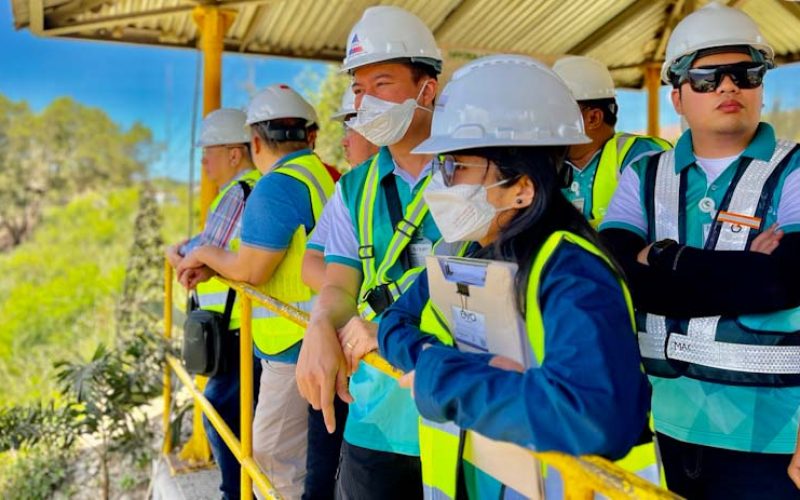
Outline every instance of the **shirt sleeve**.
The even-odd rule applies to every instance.
[[[649,138],[640,138],[635,140],[625,157],[621,166],[620,171],[624,171],[627,167],[636,163],[644,158],[645,158],[653,155],[665,150],[660,144]]]
[[[777,210],[777,222],[780,228],[788,233],[793,232],[800,232],[800,167],[789,174],[786,178],[783,185]]]
[[[243,244],[256,248],[273,251],[287,249],[298,227],[304,226],[307,233],[313,229],[314,223],[310,198],[307,187],[300,181],[290,176],[273,172],[260,179],[248,198],[242,219],[241,239]]]
[[[222,198],[214,211],[209,213],[201,238],[204,244],[222,248],[225,248],[230,240],[238,233],[239,225],[245,204],[243,189],[238,184],[231,187]]]
[[[331,203],[327,203],[325,206],[321,215],[315,226],[314,230],[310,235],[306,247],[313,250],[324,251],[330,229],[331,207]]]
[[[325,261],[328,263],[332,262],[342,264],[361,270],[361,264],[358,252],[358,241],[350,212],[345,204],[341,190],[341,184],[337,183],[334,195],[329,202],[330,208],[330,222],[328,238],[325,244]]]
[[[606,214],[600,226],[600,230],[612,228],[625,229],[633,232],[645,239],[648,229],[641,201],[640,181],[638,171],[636,167],[646,163],[646,159],[626,169],[621,174],[617,188],[610,203]]]
[[[487,366],[491,355],[464,354],[450,347],[435,346],[421,352],[416,366],[415,383],[416,404],[422,416],[435,421],[453,421],[460,427],[475,430],[488,437],[539,450],[556,450],[576,455],[597,454],[613,459],[620,458],[636,443],[646,425],[649,405],[649,391],[646,378],[640,367],[638,348],[625,301],[619,283],[605,264],[586,252],[571,245],[554,257],[547,269],[540,293],[545,334],[545,355],[542,367],[532,367],[521,373]]]
[[[427,272],[423,271],[401,297],[384,312],[379,325],[378,334],[379,352],[389,363],[403,371],[412,371],[425,344],[440,345],[441,343],[436,337],[420,330],[421,314],[429,298],[428,280]]]

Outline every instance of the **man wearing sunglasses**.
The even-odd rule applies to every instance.
[[[687,498],[797,498],[798,493],[786,473],[795,446],[800,396],[800,258],[800,153],[795,143],[776,139],[771,125],[760,121],[763,98],[763,76],[773,65],[773,52],[751,18],[739,10],[712,3],[681,20],[668,41],[662,79],[672,85],[672,104],[690,125],[673,150],[642,159],[624,170],[600,232],[624,268],[633,292],[642,360],[653,387],[652,412],[668,488]]]
[[[589,221],[596,229],[605,215],[621,172],[630,164],[645,154],[669,149],[671,145],[660,138],[637,135],[615,131],[618,110],[613,79],[608,69],[602,62],[586,56],[568,56],[557,60],[552,69],[563,79],[578,102],[587,136],[591,139],[590,143],[569,146],[568,153],[564,195]]]

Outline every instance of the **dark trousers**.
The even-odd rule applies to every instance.
[[[203,394],[214,407],[231,430],[238,438],[240,434],[240,373],[239,369],[238,340],[228,355],[229,365],[225,372],[209,378]],[[240,466],[238,461],[228,448],[224,441],[204,415],[203,420],[204,426],[214,458],[220,470],[222,479],[220,489],[225,500],[238,500],[240,496]],[[257,402],[261,369],[261,363],[254,358],[253,367],[254,393],[253,404]]]
[[[763,499],[778,500],[800,498],[800,493],[788,477],[787,470],[791,458],[790,454],[770,454],[735,451],[687,443],[679,441],[659,433],[657,437],[668,488],[672,491],[690,500],[701,499],[718,500],[753,499]]]
[[[322,412],[315,410],[309,405],[308,428],[307,473],[305,481],[303,499],[308,500],[330,500],[334,498],[336,470],[338,466],[344,427],[348,412],[348,405],[336,396],[334,400],[334,405],[336,421],[336,429],[333,434],[329,434],[325,426]]]
[[[423,496],[420,458],[368,449],[352,445],[344,441],[342,445],[341,457],[336,484],[336,498],[340,500],[367,500],[371,499],[392,500],[406,500],[421,499]]]

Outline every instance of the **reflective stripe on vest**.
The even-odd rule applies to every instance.
[[[259,288],[265,294],[292,305],[304,311],[310,312],[313,302],[312,290],[301,281],[301,269],[307,236],[305,226],[299,226],[293,235],[288,248],[278,267],[267,282]],[[254,343],[263,354],[274,355],[286,350],[303,338],[304,328],[262,306],[254,304],[252,326]],[[286,175],[300,181],[308,189],[313,218],[316,223],[328,198],[333,194],[334,184],[328,172],[315,154],[308,154],[293,159],[288,163],[279,166],[268,175]]]
[[[592,201],[590,221],[594,227],[597,227],[604,217],[617,186],[621,168],[628,153],[638,139],[652,140],[664,149],[672,148],[668,142],[656,137],[629,134],[622,132],[617,132],[605,144],[601,152],[599,161],[592,184]]]
[[[796,341],[797,332],[782,328],[779,332],[745,329],[736,318],[716,316],[691,318],[687,320],[679,320],[653,314],[638,314],[637,318],[640,350],[646,370],[653,375],[670,378],[685,376],[723,383],[733,382],[772,386],[800,385],[800,342]],[[771,199],[772,191],[767,182],[779,173],[797,144],[779,140],[772,157],[767,161],[753,160],[745,169],[733,190],[727,207],[719,207],[707,244],[713,244],[713,250],[743,251],[749,247],[751,227],[747,222],[756,220],[757,211],[765,198]],[[680,188],[680,174],[675,172],[673,152],[663,153],[656,164],[655,185],[651,202],[654,210],[654,240],[672,239],[683,243],[680,232],[679,217],[684,195]],[[783,318],[797,318],[800,312],[799,308],[761,315],[784,323]]]
[[[414,234],[420,227],[424,218],[429,211],[422,195],[431,178],[430,173],[426,176],[414,197],[405,209],[403,219],[397,225],[382,260],[376,269],[374,241],[374,221],[373,212],[380,189],[380,179],[378,163],[379,155],[375,155],[370,164],[360,202],[358,213],[358,229],[359,255],[362,265],[363,279],[359,295],[359,313],[364,319],[371,320],[377,315],[366,301],[369,292],[377,286],[389,284],[389,291],[393,300],[397,300],[413,282],[424,267],[417,267],[406,270],[398,280],[388,279],[388,272],[396,263],[403,251],[412,240]]]
[[[452,471],[451,463],[458,462],[459,436],[454,423],[441,424],[420,418],[420,447],[425,498],[455,498],[458,471]],[[528,338],[538,364],[542,365],[545,355],[545,333],[538,297],[543,272],[547,263],[562,242],[567,241],[602,259],[607,265],[611,266],[610,260],[600,250],[587,240],[571,233],[560,231],[552,234],[545,242],[537,253],[528,280],[525,321]],[[651,442],[636,447],[624,458],[618,462],[625,469],[647,477],[647,472],[657,468],[655,447]],[[423,310],[420,319],[420,330],[435,336],[446,345],[453,345],[453,340],[446,323],[433,302],[429,300]],[[433,251],[438,255],[447,255],[446,251],[466,253],[467,246],[440,246],[438,242]],[[631,296],[624,282],[619,278],[633,327],[633,310]],[[547,484],[556,479],[556,470],[547,470]],[[475,457],[468,459],[466,445],[464,459],[477,466]]]
[[[220,312],[224,312],[229,288],[214,278],[205,282],[199,283],[196,288],[199,307],[206,310]],[[224,197],[234,186],[238,186],[240,182],[244,181],[252,188],[261,176],[260,172],[254,169],[250,169],[238,179],[230,182],[220,191],[212,202],[209,208],[209,213],[213,213],[217,208]],[[229,329],[234,330],[239,328],[240,324],[240,310],[238,296],[234,303],[231,313],[231,319],[229,325]],[[226,244],[226,250],[234,250],[238,247],[239,235],[235,234]]]

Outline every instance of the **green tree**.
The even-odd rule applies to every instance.
[[[101,110],[84,106],[67,97],[56,99],[38,115],[31,112],[24,102],[15,103],[0,95],[0,208],[0,249],[17,246],[29,235],[34,225],[38,222],[45,207],[65,204],[75,196],[92,191],[126,186],[144,176],[147,164],[154,159],[159,149],[153,142],[150,130],[138,123],[124,131]]]

